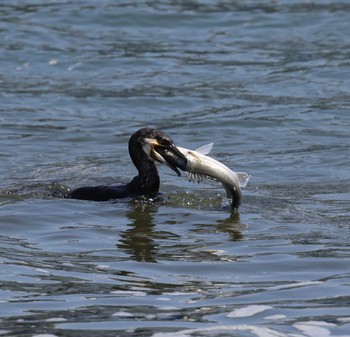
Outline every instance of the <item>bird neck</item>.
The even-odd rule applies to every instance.
[[[158,172],[158,171],[154,162],[149,159],[148,159],[142,163],[143,164],[136,168],[138,168],[138,172],[139,174],[134,179],[138,186],[137,186],[139,191],[143,194],[153,194],[159,192],[160,180]]]
[[[134,164],[138,171],[138,176],[134,177],[132,181],[129,183],[129,187],[130,187],[139,194],[144,194],[148,195],[156,193],[159,191],[160,181],[158,172],[157,168],[155,164],[144,152],[141,145],[137,144],[129,145],[129,150],[130,156]]]

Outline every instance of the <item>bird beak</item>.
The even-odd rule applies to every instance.
[[[186,170],[187,160],[185,156],[184,156],[172,142],[170,145],[164,145],[160,144],[157,140],[153,139],[146,139],[145,142],[149,148],[149,153],[151,158],[156,161],[162,163],[166,165],[174,171],[175,171],[178,176],[182,176],[178,168],[182,170]]]

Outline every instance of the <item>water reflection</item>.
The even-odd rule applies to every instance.
[[[242,232],[246,227],[246,225],[242,224],[240,221],[240,217],[238,212],[234,211],[232,211],[229,217],[225,219],[217,221],[217,230],[224,233],[227,233],[232,241],[238,241],[243,239],[243,235]]]
[[[160,234],[159,229],[155,229],[156,225],[155,217],[160,209],[158,204],[138,204],[132,204],[129,210],[126,214],[130,222],[128,228],[120,234],[121,238],[117,244],[117,248],[129,254],[131,259],[141,262],[156,262],[160,259],[159,244]],[[228,237],[228,241],[237,241],[242,240],[243,236],[242,232],[247,227],[240,222],[239,212],[231,212],[227,218],[207,222],[198,224],[195,228],[188,228],[192,232],[201,235],[203,231],[203,238],[212,231],[214,234],[218,232],[225,233]],[[170,239],[178,236],[177,234],[168,230],[165,236]],[[177,245],[169,247],[170,251]],[[177,248],[181,250],[181,245]],[[164,252],[161,257],[164,258]]]
[[[150,262],[156,262],[156,254],[158,250],[158,245],[153,238],[154,220],[154,214],[156,213],[158,206],[156,205],[141,205],[139,204],[132,207],[126,214],[130,221],[129,229],[121,233],[120,243],[116,246],[120,249],[124,250],[131,255],[129,256],[137,261]]]

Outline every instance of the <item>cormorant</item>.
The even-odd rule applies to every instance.
[[[157,194],[159,190],[160,181],[157,168],[156,169],[155,161],[165,164],[176,172],[180,176],[178,168],[185,170],[187,163],[187,159],[177,148],[172,140],[164,132],[148,128],[142,128],[133,134],[129,141],[129,153],[132,160],[138,171],[138,175],[133,178],[130,182],[124,185],[108,186],[93,186],[81,187],[74,190],[67,195],[68,198],[97,201],[106,201],[114,199],[141,196],[139,195],[153,196]]]

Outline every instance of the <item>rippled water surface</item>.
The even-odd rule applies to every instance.
[[[350,80],[350,5],[347,1],[46,1],[5,1],[0,4],[1,65],[0,70],[0,260],[0,334],[6,336],[131,336],[176,337],[191,336],[298,337],[350,336],[350,184],[349,180]],[[133,132],[144,126],[155,127],[168,133],[177,145],[193,149],[214,141],[212,156],[237,171],[244,171],[252,174],[238,214],[231,214],[223,188],[215,182],[191,184],[165,167],[159,167],[164,201],[134,200],[100,203],[57,198],[52,195],[61,185],[71,187],[128,182],[136,173],[128,155],[127,142]]]

